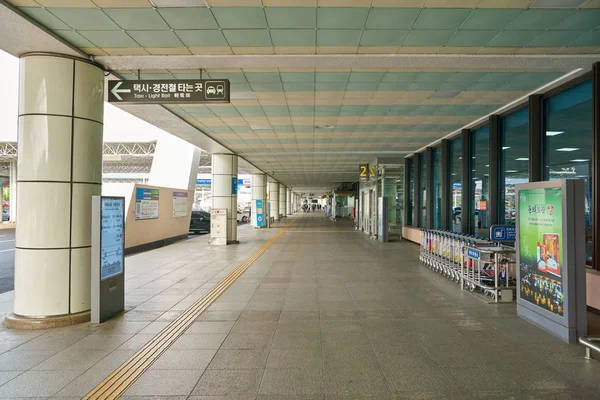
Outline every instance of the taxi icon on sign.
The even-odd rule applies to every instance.
[[[206,91],[207,94],[213,94],[211,95],[217,94],[217,89],[213,86],[209,86]]]

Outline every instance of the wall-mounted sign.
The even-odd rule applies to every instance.
[[[125,197],[114,197],[92,196],[92,235],[91,266],[92,270],[91,283],[91,316],[92,322],[97,323],[103,322],[124,309],[124,280],[125,262],[124,257],[125,235],[124,229],[125,211]]]
[[[360,181],[368,181],[369,179],[369,164],[361,164],[359,167],[359,177]]]
[[[516,241],[516,226],[510,225],[492,225],[490,228],[490,240],[497,242],[508,241]]]
[[[109,103],[119,103],[123,104],[127,103],[142,104],[169,104],[194,103],[198,104],[209,103],[230,103],[230,87],[229,80],[194,79],[192,80],[112,80],[108,82],[108,99]]]
[[[141,188],[136,188],[136,220],[158,219],[159,215],[159,189]]]
[[[238,191],[238,185],[239,185],[237,177],[232,177],[232,185],[231,194],[233,195],[237,195]]]
[[[369,166],[369,179],[375,178],[376,177],[376,173],[375,168],[374,166]]]
[[[177,192],[173,191],[173,217],[186,217],[188,214],[188,192]]]
[[[583,182],[579,180],[563,180],[531,183],[516,185],[517,215],[517,243],[518,283],[517,309],[518,315],[549,331],[566,341],[574,343],[578,337],[586,334],[587,328],[586,315],[585,240],[584,195]]]
[[[259,199],[258,198],[255,202],[256,214],[256,226],[260,228],[264,226],[264,217],[263,204],[263,200]]]

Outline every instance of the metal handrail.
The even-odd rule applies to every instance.
[[[579,338],[579,342],[585,346],[586,348],[586,354],[585,358],[588,359],[592,359],[591,354],[591,350],[596,350],[594,351],[600,352],[600,346],[593,343],[596,342],[600,343],[600,336],[584,336]]]

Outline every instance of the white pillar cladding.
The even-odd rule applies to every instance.
[[[233,154],[212,154],[212,209],[227,209],[228,215],[227,238],[228,243],[237,243],[237,190],[238,156]]]
[[[251,209],[251,225],[256,228],[259,227],[257,219],[256,200],[261,200],[263,204],[262,213],[263,220],[262,223],[262,227],[265,228],[268,226],[265,220],[265,217],[268,205],[266,200],[267,198],[267,179],[266,174],[258,173],[254,173],[251,177],[251,190],[252,194]]]
[[[269,199],[270,213],[270,217],[274,217],[275,222],[280,220],[279,204],[280,206],[279,199],[279,188],[280,184],[277,182],[269,182]]]
[[[287,188],[283,185],[280,182],[279,189],[279,210],[280,218],[282,218],[286,217],[287,213],[286,212],[286,202],[287,194],[286,192]]]
[[[292,190],[289,188],[287,188],[287,192],[286,209],[287,215],[291,215],[292,213]]]
[[[79,314],[90,310],[91,239],[91,196],[101,194],[103,133],[104,70],[86,60],[53,54],[31,53],[23,56],[20,61],[18,156],[17,180],[18,184],[16,244],[15,257],[15,287],[14,310],[15,318],[24,317],[32,318],[67,317],[74,323],[79,318],[89,318],[89,314]]]
[[[9,205],[10,221],[14,223],[16,220],[17,214],[16,216],[17,204],[18,193],[17,186],[17,161],[11,161],[10,164],[10,177],[9,175],[10,192]]]

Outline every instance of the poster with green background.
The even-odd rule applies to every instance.
[[[524,189],[519,191],[519,204],[518,208],[519,230],[520,282],[520,298],[559,316],[563,316],[564,301],[563,296],[563,253],[562,198],[563,194],[561,188]]]

